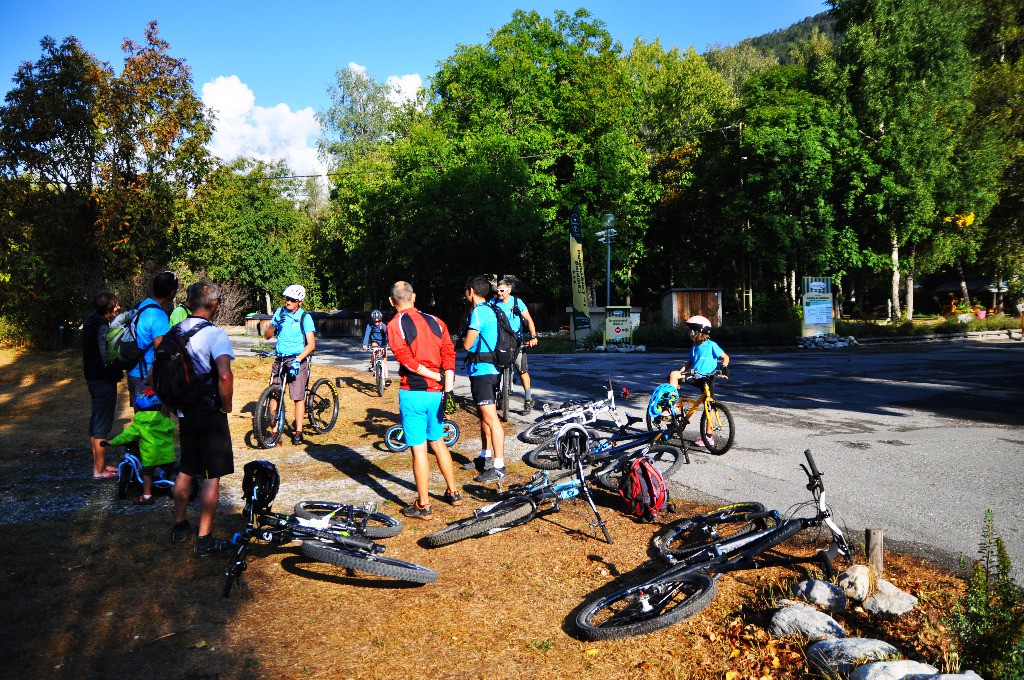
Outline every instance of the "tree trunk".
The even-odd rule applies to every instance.
[[[901,317],[901,312],[899,288],[900,283],[899,262],[899,246],[895,231],[894,229],[891,233],[891,251],[892,271],[891,284],[892,318],[897,319]]]
[[[791,269],[787,277],[787,286],[790,299],[793,304],[796,304],[797,300],[796,279],[796,271]]]
[[[914,305],[914,272],[912,267],[907,275],[905,287],[906,293],[906,317],[908,321],[913,319]]]
[[[271,300],[269,292],[264,291],[264,300],[267,314],[272,314]]]
[[[965,303],[969,306],[972,305],[964,273],[962,260],[957,260],[957,269],[960,279],[960,285],[962,297]]]

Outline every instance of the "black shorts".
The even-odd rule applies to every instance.
[[[219,411],[194,416],[180,417],[179,424],[181,451],[181,472],[190,476],[208,479],[218,478],[234,472],[231,435],[226,414]]]
[[[500,379],[500,374],[491,374],[470,377],[471,392],[474,402],[477,406],[492,405],[496,403],[496,397],[497,389]]]
[[[104,381],[88,381],[87,384],[91,399],[91,414],[89,424],[89,437],[96,439],[106,439],[112,430],[117,403],[117,384]]]

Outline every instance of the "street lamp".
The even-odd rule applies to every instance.
[[[604,230],[597,232],[599,242],[607,243],[606,287],[606,308],[610,303],[610,250],[612,239],[617,233],[615,229],[611,228],[615,222],[615,216],[610,213],[604,215],[603,220]]]

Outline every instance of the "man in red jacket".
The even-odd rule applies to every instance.
[[[415,294],[409,282],[398,281],[391,288],[390,301],[397,313],[386,328],[391,349],[399,364],[400,382],[399,405],[406,442],[412,451],[414,476],[418,498],[400,511],[404,516],[426,520],[432,519],[429,495],[430,464],[427,456],[428,442],[447,486],[444,497],[450,505],[462,505],[461,495],[456,489],[451,455],[443,438],[443,393],[453,390],[456,353],[446,325],[438,318],[415,309]]]

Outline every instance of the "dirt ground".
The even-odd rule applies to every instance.
[[[580,604],[618,579],[635,579],[658,568],[649,551],[650,536],[663,524],[705,508],[677,498],[677,510],[652,525],[630,520],[616,495],[594,492],[615,543],[594,538],[589,507],[567,503],[561,512],[496,535],[429,550],[417,544],[420,538],[486,502],[486,493],[472,483],[472,472],[456,470],[467,503],[452,509],[440,500],[445,484],[434,472],[434,521],[404,520],[404,532],[386,541],[388,554],[439,570],[437,583],[417,587],[351,572],[304,558],[297,545],[253,547],[244,586],[221,598],[226,557],[193,558],[190,543],[170,543],[171,499],[143,508],[116,499],[115,483],[90,480],[87,429],[89,402],[77,352],[47,353],[0,349],[0,402],[6,409],[0,428],[0,519],[4,555],[0,597],[5,611],[0,630],[0,676],[16,678],[111,678],[115,677],[224,678],[798,678],[807,675],[802,644],[770,640],[764,628],[773,605],[799,573],[777,570],[722,577],[716,602],[691,620],[659,632],[627,640],[593,643],[578,639],[571,623]],[[278,464],[283,483],[273,509],[288,512],[297,500],[377,501],[381,510],[394,516],[414,495],[409,455],[387,452],[382,433],[398,418],[396,384],[381,398],[370,392],[369,374],[319,366],[314,371],[337,382],[342,408],[336,428],[327,435],[308,435],[306,444],[260,451],[252,443],[251,413],[270,366],[253,358],[235,361],[235,413],[230,416],[237,472],[224,480],[215,531],[225,537],[241,529],[241,468],[246,461],[263,458]],[[910,657],[949,669],[949,640],[941,621],[964,586],[957,578],[917,559],[886,553],[886,578],[921,599],[918,609],[900,619],[878,619],[854,610],[840,620],[849,633],[889,640]],[[458,464],[477,454],[478,423],[466,404],[456,416],[463,434],[453,453]],[[131,417],[123,384],[116,433]],[[511,475],[524,481],[532,470],[514,461]],[[106,462],[116,464],[121,454],[113,448]]]

